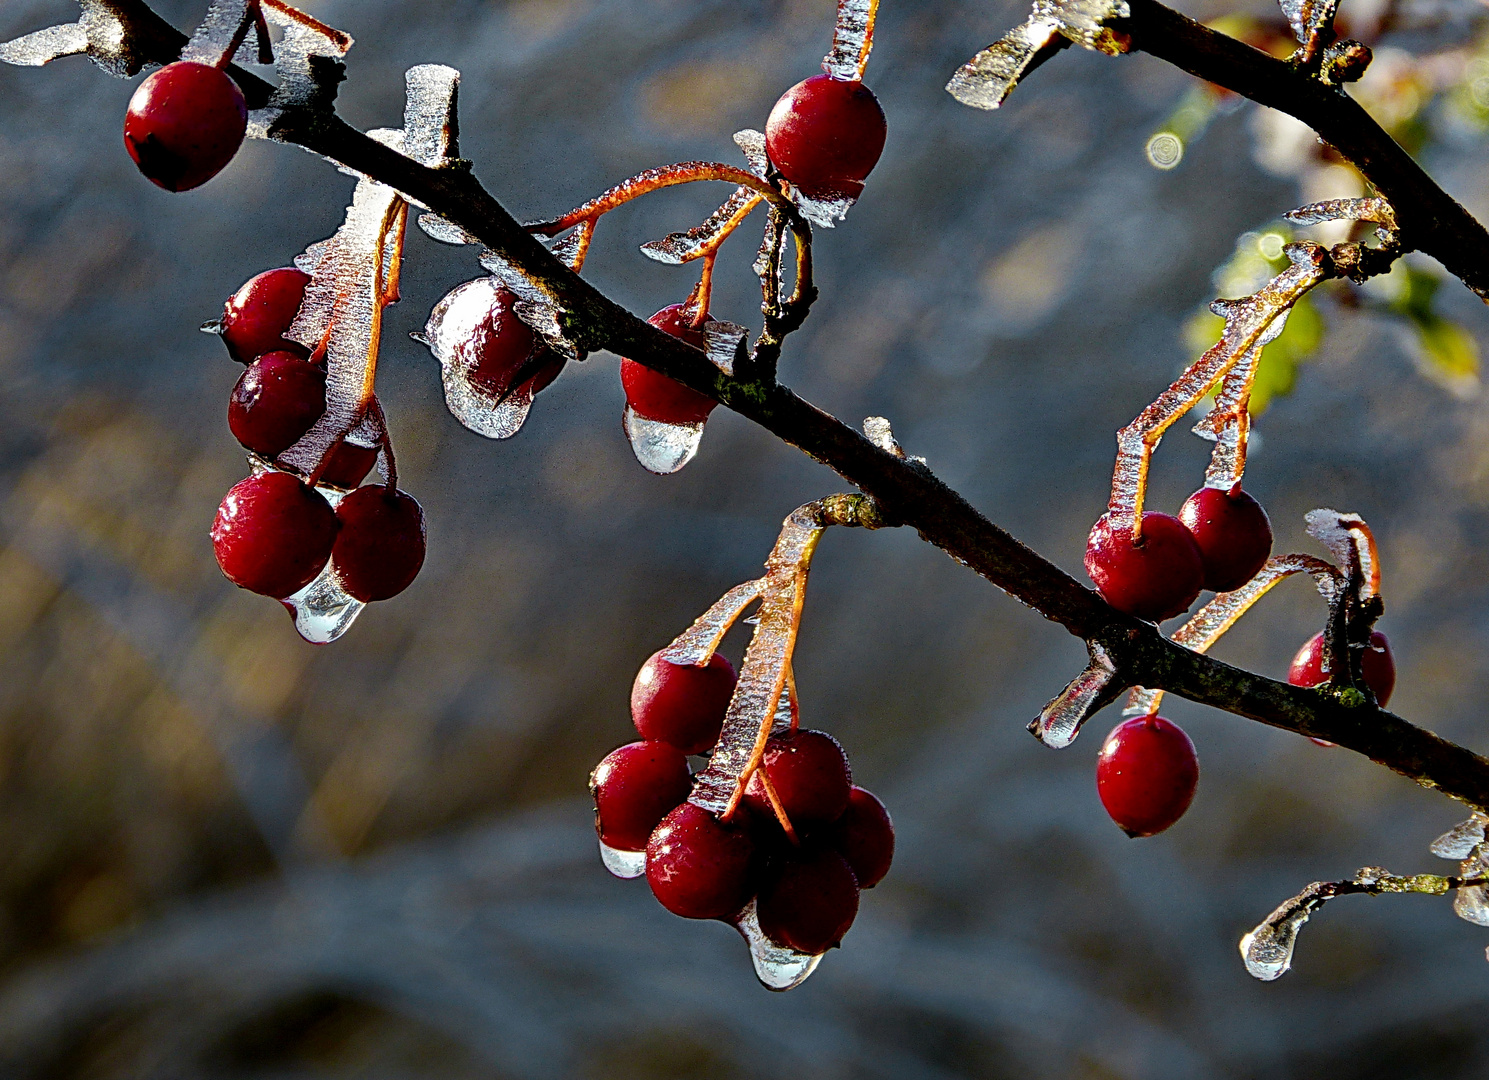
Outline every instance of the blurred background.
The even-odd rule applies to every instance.
[[[757,574],[785,513],[843,483],[723,409],[712,417],[697,461],[667,479],[643,472],[624,441],[615,358],[572,364],[510,442],[486,442],[446,413],[435,360],[409,337],[448,288],[479,274],[474,249],[443,248],[411,229],[402,301],[387,317],[380,386],[407,487],[428,513],[430,558],[416,583],[327,648],[303,644],[276,603],[233,589],[216,570],[206,532],[219,499],[246,470],[224,414],[239,369],[198,326],[250,275],[288,260],[338,226],[353,181],[298,149],[255,142],[204,189],[172,197],[141,179],[121,147],[120,121],[133,87],[74,57],[39,70],[0,67],[0,1064],[14,1078],[531,1078],[1480,1077],[1489,1051],[1487,938],[1438,899],[1341,900],[1304,931],[1293,973],[1270,985],[1245,974],[1236,940],[1305,883],[1377,863],[1403,873],[1448,869],[1425,850],[1464,810],[1349,753],[1171,699],[1164,710],[1195,738],[1204,772],[1194,809],[1162,837],[1127,841],[1097,803],[1092,761],[1115,708],[1068,751],[1048,751],[1023,726],[1082,666],[1082,645],[906,532],[829,534],[817,558],[796,667],[806,723],[833,731],[896,818],[900,853],[840,950],[789,996],[761,989],[732,930],[677,919],[598,863],[584,782],[592,765],[631,733],[626,700],[635,669],[731,585]],[[887,415],[904,445],[1016,535],[1079,575],[1085,533],[1105,504],[1114,436],[1196,353],[1208,299],[1266,275],[1284,211],[1308,198],[1359,193],[1358,179],[1285,121],[1222,101],[1156,60],[1062,53],[992,115],[959,107],[941,88],[955,68],[1025,15],[1017,0],[885,0],[868,79],[890,116],[889,145],[860,205],[816,246],[823,299],[785,351],[782,379],[850,423]],[[1314,550],[1301,516],[1316,505],[1363,513],[1381,539],[1400,713],[1474,749],[1489,747],[1481,702],[1489,684],[1489,399],[1478,393],[1477,356],[1489,323],[1478,300],[1425,259],[1369,291],[1322,292],[1271,350],[1247,485],[1270,509],[1279,550]],[[397,126],[406,66],[441,61],[462,69],[462,150],[519,219],[553,215],[646,166],[691,158],[738,159],[729,133],[762,123],[778,93],[815,70],[832,32],[829,0],[318,0],[307,9],[357,37],[340,109],[358,127]],[[1378,62],[1358,93],[1481,220],[1489,219],[1489,67],[1480,55],[1481,6],[1449,1],[1367,10],[1345,2],[1352,32],[1376,42]],[[604,219],[586,275],[642,315],[686,296],[694,273],[647,262],[636,245],[698,222],[727,192],[719,185],[660,193]],[[1271,594],[1215,651],[1275,677],[1325,614],[1312,588],[1294,581]],[[1172,512],[1200,482],[1208,447],[1178,425],[1157,458],[1152,506]],[[723,253],[717,315],[758,323],[752,224]],[[0,41],[77,15],[64,0],[11,0],[0,12]],[[1264,6],[1230,27],[1276,48]],[[203,5],[168,0],[160,12],[189,30]]]

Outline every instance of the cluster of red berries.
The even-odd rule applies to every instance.
[[[590,782],[596,805],[596,824],[602,846],[644,856],[644,871],[654,895],[665,908],[683,917],[738,922],[752,899],[761,931],[777,945],[814,956],[838,944],[856,917],[860,890],[874,886],[887,874],[893,855],[894,832],[887,810],[873,794],[852,784],[847,756],[834,738],[820,731],[797,730],[770,738],[760,768],[752,775],[737,810],[726,821],[687,800],[693,785],[686,755],[704,752],[716,743],[737,677],[728,661],[715,653],[706,666],[678,666],[655,654],[643,665],[631,693],[632,718],[643,740],[616,749],[595,768]],[[789,835],[777,811],[792,825]]]
[[[1132,527],[1115,525],[1108,513],[1099,519],[1089,535],[1085,558],[1085,568],[1104,599],[1115,608],[1142,619],[1161,621],[1186,611],[1203,588],[1222,593],[1239,588],[1256,575],[1269,557],[1273,537],[1267,513],[1253,497],[1241,490],[1239,482],[1228,490],[1203,487],[1185,502],[1178,517],[1153,511],[1143,512],[1140,538],[1134,543]]]
[[[248,112],[244,96],[235,82],[221,68],[189,61],[177,61],[162,68],[143,80],[130,100],[124,124],[124,142],[130,155],[146,178],[168,191],[180,192],[201,186],[222,170],[236,154],[246,135]]]
[[[310,277],[296,268],[279,268],[256,275],[226,303],[220,331],[231,357],[247,366],[232,393],[228,410],[229,427],[265,468],[235,485],[223,500],[211,530],[217,560],[225,575],[239,587],[277,599],[287,598],[311,583],[330,561],[344,592],[363,603],[387,599],[404,590],[416,578],[426,553],[423,511],[413,497],[384,485],[358,487],[377,461],[378,449],[343,441],[334,451],[318,481],[336,498],[335,508],[322,491],[293,474],[272,469],[272,461],[307,433],[326,408],[326,371],[303,346],[284,337],[301,306]]]

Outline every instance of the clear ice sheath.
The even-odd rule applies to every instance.
[[[701,442],[704,424],[673,424],[649,419],[638,414],[627,404],[623,416],[623,427],[634,454],[639,463],[649,471],[661,475],[667,475],[679,471],[694,458]]]
[[[748,945],[752,964],[758,979],[769,990],[780,992],[788,991],[801,985],[816,969],[823,954],[811,955],[772,942],[760,929],[755,902],[753,898],[739,916],[735,925]]]

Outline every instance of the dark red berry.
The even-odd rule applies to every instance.
[[[831,843],[846,859],[853,871],[861,889],[871,888],[882,880],[889,870],[894,853],[895,835],[890,815],[880,800],[866,789],[855,786],[851,788],[848,809],[831,827]]]
[[[124,142],[130,155],[146,178],[168,191],[179,192],[201,186],[225,167],[243,143],[249,114],[241,90],[223,70],[204,64],[184,61],[169,64],[142,81],[130,100],[124,124]]]
[[[233,391],[228,408],[228,421],[233,434],[244,447],[268,459],[273,459],[300,439],[324,412],[326,375],[322,368],[290,352],[272,352],[261,356],[246,368]]]
[[[859,907],[859,884],[847,860],[833,848],[814,845],[793,853],[782,862],[760,891],[757,903],[757,916],[762,932],[775,943],[815,956],[838,945],[854,921]]]
[[[716,405],[714,400],[667,376],[629,359],[622,359],[620,370],[622,383],[628,405],[637,414],[652,421],[680,425],[702,424]],[[702,328],[690,325],[683,305],[671,305],[660,310],[648,320],[650,324],[699,349],[706,348]]]
[[[648,658],[639,671],[631,691],[630,704],[633,721],[642,738],[659,740],[672,744],[687,754],[703,753],[717,742],[723,722],[737,679],[732,663],[716,652],[705,666],[679,665],[663,659],[659,651]]]
[[[379,451],[377,447],[369,447],[343,440],[332,453],[319,479],[319,483],[340,488],[356,488],[368,474],[376,463]]]
[[[1204,587],[1216,592],[1226,592],[1239,588],[1254,577],[1270,555],[1273,537],[1268,517],[1262,506],[1237,484],[1229,490],[1205,487],[1195,492],[1182,506],[1179,518],[1192,534],[1200,551],[1204,568]]]
[[[289,352],[302,357],[308,356],[308,349],[283,337],[299,312],[311,276],[296,268],[287,267],[265,271],[250,279],[226,302],[221,322],[221,336],[232,358],[246,364],[269,352]]]
[[[1085,568],[1100,593],[1113,607],[1142,619],[1159,621],[1184,612],[1195,599],[1203,585],[1204,573],[1201,552],[1189,530],[1175,517],[1157,512],[1144,512],[1140,543],[1133,544],[1131,527],[1113,527],[1109,513],[1100,518],[1090,532],[1085,557]]]
[[[753,869],[755,846],[747,827],[729,827],[719,822],[711,813],[690,803],[684,803],[663,817],[646,844],[646,877],[658,902],[675,914],[690,918],[727,918],[738,913],[754,892]]]
[[[686,800],[691,788],[691,778],[684,754],[666,743],[642,741],[622,746],[605,757],[590,775],[590,789],[595,799],[596,827],[601,841],[609,847],[626,851],[644,851],[652,833],[663,818]]]
[[[1393,692],[1396,680],[1396,666],[1387,636],[1379,631],[1372,631],[1369,643],[1362,658],[1362,670],[1365,681],[1381,707],[1385,707]],[[1313,687],[1329,681],[1330,675],[1323,670],[1324,650],[1324,635],[1320,632],[1303,645],[1293,659],[1288,676],[1288,682],[1295,686]]]
[[[828,733],[812,730],[801,730],[787,735],[772,737],[767,744],[761,768],[767,775],[793,826],[834,821],[848,808],[852,784],[848,759],[839,743]],[[769,818],[774,816],[758,770],[751,778],[744,798],[759,816]]]
[[[785,178],[807,195],[818,197],[857,197],[884,149],[887,129],[885,115],[874,94],[859,81],[839,80],[822,73],[800,82],[783,94],[771,111],[766,126],[766,148],[769,159]]]
[[[519,318],[513,306],[517,301],[517,295],[505,288],[497,288],[489,308],[457,350],[471,383],[497,400],[514,390],[513,378],[523,376],[516,389],[528,388],[529,395],[535,395],[554,381],[563,368],[563,360],[541,343],[536,333]]]
[[[405,492],[392,490],[382,485],[370,485],[351,492],[337,506],[336,513],[340,526],[332,553],[336,573],[345,591],[364,603],[389,599],[406,589],[416,577],[424,561],[426,544],[424,515],[418,502]]]
[[[1103,805],[1115,823],[1132,837],[1150,836],[1166,830],[1182,817],[1193,799],[1199,775],[1197,756],[1192,742],[1182,728],[1159,716],[1138,716],[1117,725],[1108,736],[1099,753],[1096,772],[1098,792]]]
[[[217,560],[225,575],[239,587],[278,599],[290,596],[311,582],[325,565],[330,556],[337,532],[337,516],[323,496],[290,474],[270,471],[242,480],[229,491],[218,510],[211,532]]]

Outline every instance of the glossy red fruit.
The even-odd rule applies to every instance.
[[[517,390],[527,388],[532,396],[552,383],[563,369],[563,360],[542,344],[535,332],[520,319],[513,308],[518,298],[507,288],[498,288],[489,308],[466,340],[458,347],[470,381],[497,400],[513,390],[513,379],[526,369],[532,372],[517,385]]]
[[[716,405],[715,401],[671,378],[629,359],[623,359],[620,368],[621,380],[628,405],[638,415],[657,422],[683,425],[703,423]],[[671,305],[659,310],[647,322],[699,349],[706,348],[702,328],[690,326],[683,305]]]
[[[420,504],[409,494],[380,485],[371,485],[352,492],[337,505],[336,514],[340,524],[331,557],[338,577],[347,593],[364,603],[386,600],[402,592],[416,577],[424,561],[426,546],[425,520]]]
[[[835,79],[823,73],[804,80],[787,91],[774,105],[766,124],[766,149],[770,160],[783,176],[807,195],[821,198],[846,196],[856,198],[884,149],[887,130],[885,115],[874,94],[860,82]]]
[[[646,844],[646,877],[654,895],[662,905],[675,914],[689,918],[727,918],[739,912],[754,892],[753,869],[755,846],[747,827],[725,827],[710,813],[690,803],[684,803],[663,817]]]
[[[343,488],[356,488],[372,469],[376,462],[379,452],[377,447],[367,447],[344,440],[334,450],[319,479],[320,484]]]
[[[230,489],[219,508],[211,530],[217,560],[226,577],[239,587],[278,599],[288,597],[312,581],[329,560],[338,528],[337,516],[323,496],[290,474],[270,471],[244,479]]]
[[[1182,817],[1192,801],[1199,776],[1198,759],[1192,742],[1181,728],[1160,716],[1137,716],[1113,728],[1099,752],[1096,774],[1099,797],[1114,822],[1132,837],[1150,836],[1166,830]]]
[[[659,652],[649,657],[638,673],[631,691],[630,704],[633,722],[643,738],[668,742],[687,754],[703,753],[717,742],[728,705],[737,680],[732,663],[716,652],[704,666],[674,664],[662,658]]]
[[[244,447],[268,459],[273,459],[296,442],[310,429],[325,410],[325,372],[318,366],[290,352],[273,352],[261,356],[246,368],[234,389],[228,406],[228,421],[233,434]]]
[[[891,866],[895,844],[895,834],[890,816],[880,799],[865,789],[855,786],[851,788],[848,809],[832,826],[830,836],[832,846],[842,854],[852,869],[861,889],[872,888],[884,878]]]
[[[1379,631],[1373,631],[1362,659],[1362,670],[1364,678],[1380,706],[1384,707],[1392,695],[1396,680],[1396,666],[1387,636]],[[1329,681],[1329,675],[1323,671],[1324,649],[1324,634],[1320,632],[1303,645],[1293,659],[1288,676],[1288,682],[1297,686],[1312,687]]]
[[[204,64],[184,61],[169,64],[142,81],[130,100],[124,124],[124,142],[130,155],[146,178],[168,191],[179,192],[201,186],[225,167],[243,143],[249,114],[241,90],[223,70]]]
[[[246,364],[269,352],[289,352],[302,357],[308,356],[308,349],[283,337],[294,320],[302,304],[310,276],[297,268],[287,267],[265,271],[250,279],[227,301],[221,321],[221,336],[232,358]]]
[[[1263,507],[1237,484],[1228,490],[1205,487],[1195,492],[1182,506],[1179,519],[1192,534],[1200,551],[1204,568],[1204,587],[1218,593],[1236,589],[1252,579],[1269,557],[1273,540],[1269,519]]]
[[[590,775],[590,788],[595,800],[596,826],[601,842],[617,850],[642,851],[661,820],[685,801],[691,789],[691,778],[684,754],[666,743],[642,741],[622,746],[605,757]]]
[[[1134,545],[1130,527],[1113,527],[1109,513],[1100,518],[1090,532],[1085,557],[1085,569],[1101,594],[1113,607],[1142,619],[1160,621],[1184,612],[1195,599],[1203,585],[1204,571],[1200,550],[1189,530],[1176,517],[1156,512],[1144,512],[1141,541]]]
[[[848,759],[840,744],[828,733],[812,730],[800,730],[784,736],[772,737],[767,744],[762,766],[793,825],[798,827],[817,822],[831,822],[842,816],[849,804],[852,784]],[[758,770],[746,788],[745,800],[753,811],[763,818],[775,817]]]
[[[859,904],[859,884],[847,860],[831,847],[812,846],[795,852],[781,863],[761,890],[757,902],[757,915],[761,931],[774,942],[813,956],[839,944],[855,919]]]

